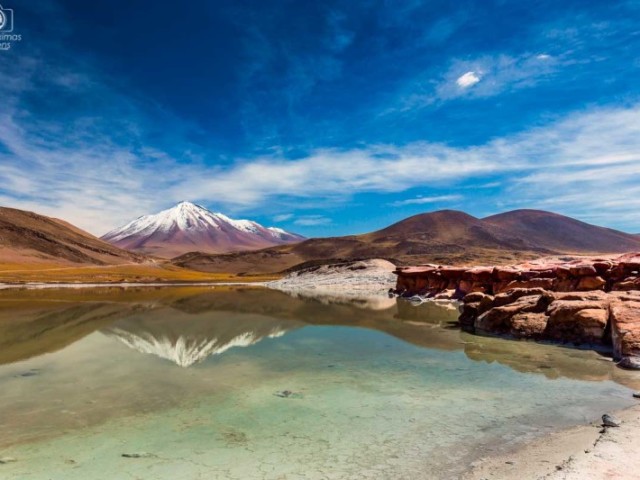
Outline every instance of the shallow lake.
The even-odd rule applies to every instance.
[[[636,374],[617,369],[609,360],[596,352],[467,335],[451,325],[458,313],[451,307],[427,304],[416,307],[395,299],[355,302],[298,297],[257,287],[4,290],[0,295],[0,479],[186,479],[387,479],[454,478],[476,459],[562,427],[594,421],[604,412],[632,405],[631,389],[640,387]]]

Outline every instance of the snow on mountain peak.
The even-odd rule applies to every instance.
[[[301,241],[305,238],[276,227],[264,227],[256,222],[244,219],[235,220],[219,212],[215,213],[200,205],[187,201],[181,201],[173,207],[155,214],[142,216],[123,226],[107,233],[102,238],[118,246],[147,253],[163,254],[166,246],[171,246],[171,253],[200,250],[218,253],[229,251],[262,248],[274,245]]]

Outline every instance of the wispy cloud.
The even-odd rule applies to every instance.
[[[301,216],[297,218],[294,222],[294,224],[302,226],[318,226],[330,224],[332,220],[330,218],[320,215],[304,215],[306,216]]]
[[[321,198],[326,197],[348,199],[355,193],[372,192],[399,192],[422,185],[445,185],[463,178],[480,176],[516,167],[520,160],[513,159],[512,165],[499,165],[476,149],[461,150],[442,145],[425,143],[415,143],[400,147],[387,145],[372,146],[361,149],[323,149],[311,152],[308,156],[295,160],[286,159],[280,156],[268,156],[245,160],[228,169],[214,169],[176,185],[173,190],[175,196],[181,198],[190,193],[200,198],[208,192],[215,192],[228,203],[250,206],[275,196],[288,196],[300,198]]]
[[[284,222],[290,220],[294,217],[294,214],[292,213],[288,213],[286,214],[282,214],[276,215],[273,217],[273,221],[278,222]]]
[[[176,168],[177,162],[165,152],[144,144],[139,130],[143,128],[144,118],[130,100],[87,75],[75,75],[72,70],[53,65],[39,56],[22,55],[13,62],[6,62],[0,74],[0,95],[3,99],[3,108],[0,114],[0,203],[67,219],[95,233],[102,233],[112,226],[158,205],[158,196],[153,187],[154,182],[161,190],[173,181],[152,173],[169,167]],[[49,110],[57,102],[78,94],[87,99],[87,106],[76,102],[59,117],[50,117]],[[100,108],[104,117],[96,115],[92,108]],[[11,82],[18,77],[21,82]]]
[[[488,97],[500,94],[507,90],[511,91],[533,86],[544,79],[550,77],[559,67],[559,60],[548,55],[544,56],[529,54],[524,54],[517,56],[501,54],[494,56],[483,56],[473,60],[456,60],[452,62],[448,70],[442,77],[435,89],[434,93],[423,100],[429,103],[451,99],[463,96],[474,97]]]
[[[119,126],[117,143],[104,124],[94,129],[84,116],[77,118],[75,127],[64,135],[58,135],[59,122],[40,119],[24,113],[20,107],[20,92],[6,90],[7,107],[0,116],[0,202],[65,218],[95,233],[101,233],[133,217],[163,208],[175,201],[188,199],[235,210],[261,214],[262,205],[278,202],[295,211],[303,201],[345,203],[358,193],[395,193],[417,188],[425,190],[460,186],[469,181],[500,186],[499,199],[492,200],[497,207],[544,206],[594,219],[623,219],[619,222],[633,222],[640,205],[636,192],[640,183],[640,107],[599,109],[572,114],[557,122],[475,146],[457,147],[418,141],[401,146],[375,145],[352,149],[319,149],[299,158],[290,159],[278,154],[241,159],[228,166],[210,166],[196,161],[185,164],[169,153],[146,142],[140,131],[140,123],[129,129]],[[425,204],[456,200],[456,194],[426,196],[398,201],[398,205]],[[295,218],[296,225],[321,225],[331,221],[322,215]],[[107,90],[113,103],[130,104]],[[143,118],[134,109],[130,121]],[[174,173],[158,175],[158,171]]]
[[[414,198],[396,201],[391,203],[392,206],[399,206],[414,205],[429,204],[443,202],[448,202],[460,200],[464,196],[455,194],[457,195],[424,196],[418,196]]]
[[[188,189],[200,196],[209,191],[215,191],[231,203],[251,207],[273,198],[285,196],[292,198],[337,198],[346,203],[354,194],[366,192],[391,193],[419,187],[455,187],[470,181],[500,189],[495,205],[510,206],[556,204],[565,213],[578,214],[583,218],[590,214],[607,215],[612,220],[623,218],[629,221],[640,205],[640,200],[619,201],[640,185],[640,105],[627,108],[597,109],[585,112],[578,112],[554,123],[497,139],[482,145],[456,148],[438,144],[416,143],[403,146],[374,146],[362,149],[342,150],[320,150],[298,160],[288,160],[278,156],[247,159],[228,169],[201,173],[198,178],[176,186],[177,191],[184,192]],[[411,204],[453,200],[452,195],[409,199]],[[500,183],[492,180],[497,174],[501,177]]]
[[[271,90],[254,87],[283,62],[287,74],[276,90],[285,92],[274,107],[295,120],[299,100],[340,77],[348,66],[340,53],[358,46],[358,36],[336,14],[328,41],[316,47],[314,56],[292,44],[281,45],[258,28],[248,41],[255,57],[239,77],[241,86],[255,95],[242,96],[245,128],[274,148],[268,154],[248,154],[223,163],[217,162],[216,152],[188,143],[189,134],[174,133],[181,128],[191,134],[184,122],[170,122],[170,128],[159,129],[147,102],[119,89],[97,71],[71,54],[59,65],[50,55],[32,53],[1,60],[0,78],[0,203],[67,219],[98,235],[136,216],[163,209],[184,198],[233,212],[243,211],[305,226],[329,225],[333,220],[323,215],[303,215],[299,212],[322,211],[317,206],[347,204],[358,194],[424,194],[391,203],[397,206],[424,205],[461,200],[455,192],[465,189],[465,199],[471,198],[470,185],[475,189],[470,209],[484,202],[497,210],[522,206],[554,209],[606,224],[639,226],[640,192],[640,105],[632,103],[616,107],[587,109],[549,119],[540,115],[535,117],[541,126],[470,144],[463,139],[457,144],[417,141],[372,143],[365,134],[359,147],[307,148],[289,156],[265,112],[257,112]],[[421,88],[402,93],[408,109],[464,98],[487,98],[552,80],[573,59],[547,44],[532,46],[529,53],[478,52],[446,59],[419,78],[407,79]],[[583,46],[566,31],[565,38],[557,35],[551,40],[570,43],[574,52]],[[430,138],[426,122],[424,130],[418,138]]]

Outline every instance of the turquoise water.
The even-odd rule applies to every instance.
[[[166,289],[25,292],[1,292],[0,299],[0,423],[3,433],[0,443],[0,479],[269,479],[454,478],[479,457],[509,448],[514,444],[561,427],[593,421],[605,411],[632,405],[629,387],[636,379],[593,352],[471,336],[449,327],[457,312],[436,305],[412,306],[391,301],[375,307],[296,297],[260,289]]]

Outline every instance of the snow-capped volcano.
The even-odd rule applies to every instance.
[[[184,200],[172,208],[150,215],[142,216],[126,225],[111,231],[101,238],[121,248],[169,258],[193,251],[217,253],[265,248],[274,245],[301,242],[305,237],[274,227],[265,227],[251,220],[235,220],[221,213],[214,213],[203,207]]]

